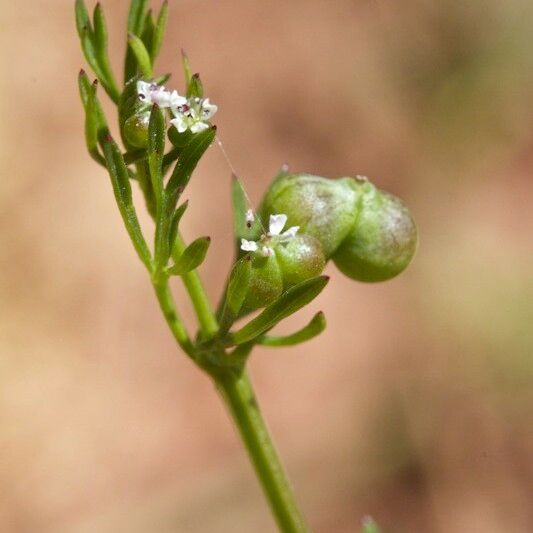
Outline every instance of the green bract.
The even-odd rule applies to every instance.
[[[390,194],[380,191],[368,182],[360,186],[361,194],[358,204],[358,215],[352,230],[332,257],[337,267],[345,274],[353,279],[366,282],[374,282],[387,280],[397,275],[407,267],[414,255],[417,245],[417,229],[409,211],[400,199]]]

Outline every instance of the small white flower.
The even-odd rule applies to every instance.
[[[208,122],[214,115],[219,108],[215,105],[210,103],[209,98],[203,99],[198,97],[188,98],[180,95],[176,90],[170,91],[163,86],[141,80],[139,80],[136,86],[139,99],[147,106],[156,104],[161,108],[170,108],[174,116],[170,123],[175,126],[179,133],[183,133],[189,129],[192,133],[197,133],[205,130],[209,128]]]
[[[267,234],[262,236],[259,242],[260,247],[257,242],[241,239],[241,249],[245,251],[257,252],[258,250],[264,257],[269,257],[274,255],[274,249],[269,243],[284,243],[289,241],[294,238],[300,226],[293,226],[282,233],[287,221],[287,216],[284,214],[275,214],[270,216],[269,221],[269,230]],[[246,219],[248,222],[250,216],[253,222],[253,212],[251,209],[246,212]]]
[[[160,108],[169,108],[181,106],[187,104],[187,99],[179,94],[176,90],[172,91],[166,90],[165,86],[160,86],[154,83],[151,83],[140,80],[137,83],[137,92],[140,100],[147,105],[157,104]]]
[[[218,109],[216,105],[210,103],[208,98],[202,99],[197,97],[187,99],[184,103],[170,107],[175,118],[170,121],[177,128],[178,132],[183,133],[188,129],[193,133],[197,133],[205,130],[210,127],[207,121],[211,119]]]
[[[241,238],[241,250],[254,252],[258,250],[258,244],[254,241],[249,241],[245,239]]]

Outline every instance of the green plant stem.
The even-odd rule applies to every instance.
[[[284,533],[303,533],[309,531],[298,509],[293,493],[276,452],[265,423],[260,412],[251,384],[245,372],[239,376],[231,375],[221,379],[216,379],[216,384],[230,412],[248,452],[250,458],[266,495],[280,531]]]
[[[213,379],[232,417],[245,446],[279,528],[282,533],[305,533],[309,531],[297,506],[294,495],[262,416],[251,384],[245,371],[237,375],[233,372],[213,373]],[[199,321],[201,331],[204,336],[216,335],[218,328],[218,324],[198,274],[194,269],[181,277],[190,296]],[[178,235],[174,249],[177,257],[185,247],[182,237]]]
[[[194,347],[190,339],[182,320],[177,311],[174,304],[173,298],[168,285],[168,279],[164,277],[153,280],[153,285],[161,308],[168,325],[173,335],[180,346],[190,358],[194,358]]]

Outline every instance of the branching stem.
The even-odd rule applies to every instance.
[[[236,374],[231,371],[213,373],[213,380],[229,411],[248,453],[281,533],[305,533],[309,531],[297,506],[293,492],[260,411],[253,389],[246,372]],[[203,337],[210,338],[218,333],[218,324],[198,274],[195,270],[181,276],[193,304]],[[182,239],[179,235],[174,250],[177,255],[186,247]]]

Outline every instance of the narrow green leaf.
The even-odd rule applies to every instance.
[[[131,33],[137,36],[142,35],[142,31],[144,26],[144,22],[148,1],[149,0],[131,0],[128,17],[128,35]],[[125,84],[133,77],[137,74],[138,64],[135,54],[130,46],[127,46],[124,68],[124,82]]]
[[[142,40],[151,58],[151,50],[153,45],[153,41],[155,29],[155,23],[154,18],[150,9],[149,9],[146,15],[144,25],[141,36],[141,40]]]
[[[105,84],[105,77],[99,63],[93,31],[90,24],[80,27],[79,34],[81,47],[87,62],[103,85]]]
[[[81,69],[78,76],[78,85],[80,96],[84,109],[86,108],[88,100],[92,85],[85,71]]]
[[[203,85],[201,81],[198,72],[191,77],[191,78],[188,84],[187,89],[187,94],[186,92],[187,97],[192,98],[196,97],[203,98]]]
[[[233,216],[234,234],[236,239],[244,238],[247,233],[246,220],[246,212],[248,207],[248,203],[245,192],[240,181],[236,175],[233,175],[232,184],[232,198]]]
[[[380,533],[381,531],[377,524],[370,516],[367,516],[363,518],[362,523],[361,533]]]
[[[163,178],[162,169],[165,145],[166,127],[165,120],[165,116],[162,110],[156,104],[151,109],[148,133],[148,160],[152,184],[156,197],[156,201],[160,202],[161,197],[163,190]]]
[[[128,34],[128,44],[134,54],[140,71],[143,77],[148,78],[152,78],[152,67],[150,57],[148,52],[144,44],[141,39],[132,33]]]
[[[169,234],[169,249],[172,254],[173,247],[176,240],[176,236],[178,232],[179,226],[180,221],[186,210],[188,206],[188,199],[177,208],[172,217],[172,220],[170,225]]]
[[[85,5],[84,0],[76,0],[75,5],[76,25],[78,33],[81,36],[83,32],[87,32],[90,36],[92,33],[92,28],[90,18],[87,9]]]
[[[184,49],[181,50],[182,60],[182,64],[184,72],[185,82],[186,87],[188,87],[190,83],[193,74],[192,71],[188,57]]]
[[[329,279],[327,276],[319,276],[303,282],[292,287],[286,291],[274,302],[265,308],[257,317],[253,319],[241,329],[229,336],[229,340],[230,344],[241,344],[252,340],[265,333],[286,317],[294,313],[314,299],[323,290]]]
[[[97,3],[94,9],[93,17],[94,29],[95,43],[97,48],[99,52],[104,51],[107,49],[108,36],[104,14],[100,3]]]
[[[117,85],[110,65],[108,53],[108,36],[104,12],[99,2],[95,7],[93,15],[94,29],[94,44],[97,61],[103,77],[101,81],[104,88],[114,102],[117,103],[120,97],[120,91]]]
[[[192,174],[200,159],[207,149],[212,143],[216,134],[216,127],[214,126],[193,136],[189,143],[185,146],[167,183],[166,190],[170,197],[174,197],[175,203],[188,183]]]
[[[129,174],[118,146],[108,133],[101,136],[99,140],[101,146],[103,150],[115,197],[121,215],[131,240],[141,260],[145,265],[149,271],[152,271],[152,262],[151,255],[141,230],[133,203],[131,187],[129,180]]]
[[[98,148],[98,138],[99,134],[103,133],[107,128],[105,117],[96,96],[96,81],[92,85],[83,69],[79,74],[78,80],[80,95],[85,112],[85,135],[87,148],[92,158],[100,164],[105,165],[105,161]]]
[[[200,237],[192,242],[189,246],[187,246],[174,265],[168,269],[167,273],[174,275],[182,275],[195,269],[202,264],[205,258],[211,241],[210,237]]]
[[[271,347],[288,346],[299,344],[317,336],[326,328],[326,321],[323,312],[318,312],[306,326],[291,335],[283,336],[263,336],[258,340],[258,344]]]
[[[156,222],[155,237],[155,249],[154,256],[156,269],[161,269],[166,267],[171,252],[169,235],[171,227],[174,208],[173,198],[169,197],[163,190],[158,198],[155,221]]]
[[[148,0],[131,0],[128,17],[128,32],[132,32],[138,35],[141,33],[144,23],[144,19],[148,3]]]
[[[103,162],[103,159],[98,150],[98,136],[105,130],[107,130],[107,125],[101,121],[97,110],[98,104],[96,98],[96,83],[94,83],[88,96],[86,111],[85,130],[86,143],[90,154],[97,162]]]
[[[249,287],[251,274],[251,257],[247,255],[235,263],[231,272],[226,290],[223,307],[220,317],[220,327],[221,333],[226,333],[230,328],[237,318],[241,309]]]
[[[105,24],[103,20],[103,14],[98,4],[95,9],[95,28],[93,29],[86,7],[83,0],[76,0],[75,6],[76,24],[82,50],[86,59],[104,88],[112,100],[116,103],[118,102],[119,92],[113,77],[105,49],[106,45]]]
[[[153,36],[152,46],[150,52],[153,65],[155,60],[159,53],[162,45],[168,21],[168,0],[165,0],[162,5],[158,17]]]

